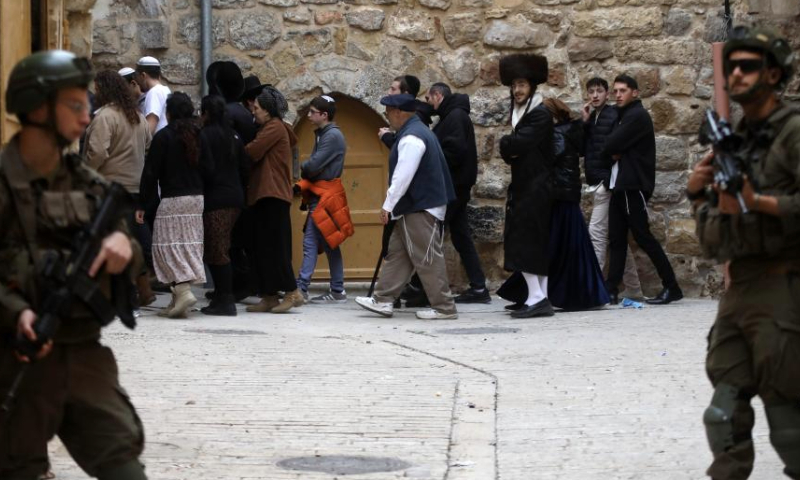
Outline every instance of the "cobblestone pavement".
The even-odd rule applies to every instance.
[[[104,341],[115,349],[123,382],[146,425],[147,445],[144,458],[150,480],[285,479],[326,480],[347,478],[377,480],[406,478],[455,480],[612,479],[701,479],[710,458],[700,417],[712,395],[703,368],[706,335],[716,308],[716,301],[685,300],[673,305],[636,310],[611,308],[588,312],[562,313],[547,319],[514,320],[503,312],[503,303],[461,306],[458,321],[418,321],[410,311],[399,311],[389,319],[374,316],[350,302],[331,306],[306,305],[285,315],[240,313],[237,318],[209,317],[196,313],[186,320],[161,320],[149,308],[133,333],[116,324],[105,331]],[[348,467],[368,468],[368,458],[343,460],[329,473],[289,469],[279,461],[306,456],[318,461],[341,455],[359,457],[386,457],[397,460],[396,471],[342,475]],[[758,458],[753,480],[781,479],[781,464],[769,444],[765,418],[759,403],[755,439]],[[50,447],[58,480],[86,479],[56,439]]]

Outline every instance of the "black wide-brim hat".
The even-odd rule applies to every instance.
[[[244,79],[245,87],[240,99],[242,100],[246,98],[253,99],[260,94],[264,87],[271,85],[269,84],[262,84],[259,79],[256,75],[250,75]]]
[[[546,82],[548,77],[548,65],[547,58],[543,56],[534,54],[512,54],[501,58],[499,64],[499,71],[502,85],[510,86],[514,80],[522,78],[526,79],[533,85],[537,85]]]
[[[218,61],[212,63],[208,68],[206,74],[206,79],[209,86],[209,93],[223,96],[229,102],[234,101],[238,101],[245,89],[244,79],[240,68],[236,63],[229,61]]]

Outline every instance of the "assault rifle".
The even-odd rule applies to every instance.
[[[711,144],[714,152],[713,164],[714,168],[714,183],[718,185],[721,190],[732,195],[736,196],[743,213],[748,211],[741,192],[744,184],[744,177],[746,165],[739,155],[743,139],[732,131],[731,125],[725,119],[720,119],[716,112],[707,108],[705,121],[700,129],[699,140],[702,145]]]
[[[120,219],[125,217],[132,207],[129,193],[119,183],[113,183],[106,189],[104,201],[100,202],[95,215],[89,224],[75,235],[68,255],[65,260],[59,253],[43,255],[39,273],[41,290],[43,297],[37,310],[37,319],[32,326],[38,340],[32,341],[21,335],[17,337],[16,350],[33,362],[36,355],[47,342],[54,338],[62,321],[70,314],[74,301],[79,300],[91,310],[96,320],[104,327],[118,317],[127,328],[134,329],[136,322],[133,313],[135,306],[135,291],[126,272],[111,276],[112,303],[106,298],[96,280],[89,277],[88,272],[101,247],[102,240],[113,231]],[[3,413],[10,411],[17,390],[30,364],[23,363],[1,407]]]

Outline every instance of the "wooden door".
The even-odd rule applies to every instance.
[[[31,53],[31,30],[32,24],[31,3],[27,1],[0,1],[0,31],[4,40],[0,42],[0,144],[6,144],[20,127],[16,116],[7,114],[6,109],[5,95],[9,76],[15,64],[20,60]]]
[[[381,247],[382,226],[379,220],[379,211],[384,201],[388,183],[388,150],[377,136],[378,129],[387,125],[381,116],[359,101],[346,96],[333,94],[337,105],[335,120],[345,137],[347,148],[342,178],[356,233],[344,242],[342,249],[346,281],[371,279]],[[296,199],[292,207],[293,249],[293,264],[297,273],[302,261],[302,229],[307,215],[299,210],[299,200]],[[304,115],[294,129],[298,136],[301,162],[308,159],[313,148],[315,127]],[[313,280],[326,280],[330,278],[326,254],[318,256],[317,268]]]

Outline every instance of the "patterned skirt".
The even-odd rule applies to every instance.
[[[205,271],[203,263],[204,239],[203,219],[204,199],[203,195],[166,198],[162,199],[155,217],[152,247],[153,261],[157,278],[164,284],[185,282],[200,283],[205,282]]]

